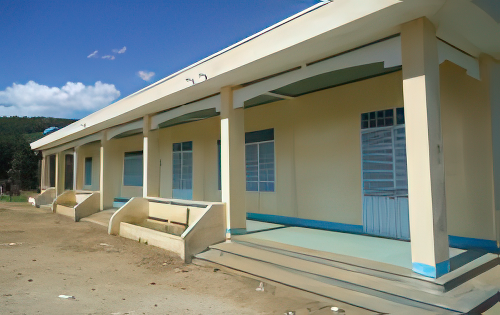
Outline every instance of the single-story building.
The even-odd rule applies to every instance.
[[[109,232],[145,239],[146,232],[133,231],[132,224],[156,230],[161,223],[182,224],[186,230],[173,234],[185,237],[199,224],[203,224],[186,255],[195,255],[210,245],[253,233],[247,222],[260,222],[283,227],[290,227],[339,232],[406,244],[411,255],[409,270],[418,275],[434,279],[446,276],[452,269],[452,249],[480,250],[498,257],[500,233],[500,10],[493,0],[469,0],[337,0],[322,2],[161,80],[31,144],[32,149],[43,152],[41,203],[50,203],[54,197],[58,206],[77,208],[89,196],[94,196],[93,209],[86,207],[85,214],[113,209]],[[206,217],[214,209],[224,214]]]

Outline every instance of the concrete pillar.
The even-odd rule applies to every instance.
[[[149,162],[148,164],[149,156],[149,133],[151,124],[150,123],[150,116],[146,115],[143,119],[143,197],[148,197],[148,168]]]
[[[100,202],[100,209],[101,211],[112,207],[113,202],[113,198],[112,185],[110,184],[112,179],[112,175],[110,163],[112,163],[110,155],[111,155],[111,151],[109,147],[109,142],[107,139],[107,132],[103,130],[102,134],[100,150],[100,173],[99,180]]]
[[[46,186],[46,181],[45,177],[46,171],[47,165],[46,167],[47,159],[45,155],[41,150],[40,153],[41,154],[42,154],[41,168],[40,173],[41,171],[40,180],[40,189],[41,191],[45,190]]]
[[[481,81],[483,81],[487,87],[488,91],[488,98],[490,103],[491,113],[492,141],[493,163],[493,180],[494,194],[493,199],[494,205],[493,214],[496,233],[497,246],[500,246],[500,87],[500,63],[496,61],[491,57],[487,55],[480,55],[480,63]]]
[[[405,115],[408,171],[409,209],[412,260],[414,272],[431,277],[436,278],[450,271],[445,196],[444,163],[442,145],[440,108],[439,64],[438,60],[437,41],[434,25],[425,18],[420,18],[402,25],[401,33],[402,47],[403,87]]]
[[[227,224],[227,239],[234,235],[246,233],[246,210],[245,206],[246,184],[245,151],[244,108],[233,109],[233,92],[231,87],[225,87],[221,89],[221,179],[222,201],[226,204]]]
[[[61,182],[59,177],[60,175],[60,153],[56,153],[55,156],[55,186],[56,196],[57,196],[62,193],[61,188]]]
[[[159,141],[159,130],[150,130],[148,136],[148,152],[147,159],[143,160],[147,162],[148,166],[147,185],[147,196],[152,197],[160,197],[160,164]]]
[[[73,157],[73,190],[77,191],[77,180],[78,162],[78,147],[76,147],[74,148]]]

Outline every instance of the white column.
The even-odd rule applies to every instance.
[[[245,206],[246,184],[245,151],[244,109],[240,108],[234,109],[233,102],[233,92],[231,87],[225,87],[221,89],[221,180],[222,200],[225,204],[227,217],[227,239],[234,235],[246,233],[246,210]]]
[[[59,190],[61,185],[59,177],[60,171],[59,173],[60,161],[60,153],[56,153],[55,156],[55,186],[56,196],[63,192]]]
[[[107,139],[107,132],[103,130],[102,135],[100,149],[100,167],[99,171],[100,173],[99,180],[100,202],[100,211],[104,210],[110,207],[108,199],[106,195],[112,192],[108,191],[112,188],[108,184],[107,175],[110,175],[109,172],[106,174],[106,166],[109,162],[107,161],[109,156],[108,147],[109,142]]]
[[[47,160],[45,155],[41,150],[39,154],[42,154],[41,168],[40,181],[40,189],[41,191],[45,189],[46,185],[46,178],[45,180],[46,170],[47,166],[46,165]]]
[[[77,191],[77,180],[78,162],[78,147],[76,147],[74,148],[73,157],[73,190]]]
[[[143,119],[143,196],[144,198],[148,197],[148,168],[149,162],[148,164],[149,158],[149,142],[148,140],[150,128],[150,116],[146,115]]]
[[[449,272],[449,249],[446,214],[444,164],[441,131],[440,105],[439,68],[436,33],[434,26],[427,18],[420,18],[402,25],[401,35],[402,45],[403,87],[405,115],[408,176],[410,230],[413,271],[423,275],[435,278]]]

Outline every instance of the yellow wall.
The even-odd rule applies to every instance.
[[[77,190],[84,190],[99,191],[100,162],[100,142],[94,142],[82,146],[78,148],[77,153]],[[85,181],[85,158],[89,157],[93,158],[92,159],[92,166],[91,185],[84,185]]]
[[[247,109],[245,113],[245,127],[247,132],[274,127],[275,135],[276,179],[276,193],[247,192],[247,211],[289,216],[297,216],[301,218],[356,224],[362,224],[361,174],[360,117],[361,113],[403,106],[402,93],[401,72],[387,75],[305,95],[292,100],[283,101]]]
[[[306,95],[293,99],[245,109],[245,132],[275,128],[276,192],[247,192],[246,199],[247,212],[262,213],[362,225],[362,215],[360,117],[362,113],[403,106],[401,71],[390,74]],[[441,76],[442,127],[444,145],[448,231],[450,235],[488,239],[495,239],[492,198],[492,167],[490,111],[486,96],[486,87],[480,82],[466,75],[464,70],[447,62],[440,66]],[[159,140],[161,164],[160,179],[160,197],[172,197],[172,142],[193,141],[193,200],[220,201],[220,192],[217,188],[217,141],[220,137],[220,117],[214,117],[206,120],[160,129]]]
[[[112,199],[116,197],[124,197],[128,198],[135,197],[142,197],[142,186],[124,186],[123,183],[124,156],[126,152],[143,151],[143,138],[142,133],[138,135],[116,139],[110,139],[105,149],[109,151],[106,155],[105,168],[107,168],[105,176],[109,176],[111,179],[106,182],[105,190],[108,189],[111,193],[107,194],[108,197],[106,201],[106,205],[109,206],[110,201],[112,204]]]
[[[193,200],[206,201],[221,201],[221,194],[218,188],[217,142],[220,138],[220,117],[214,117],[205,120],[164,128],[159,130],[159,150],[161,162],[160,179],[160,196],[164,198],[172,198],[172,144],[180,142],[193,141]]]
[[[467,75],[465,70],[449,62],[444,62],[440,68],[440,72],[443,148],[445,160],[447,216],[448,220],[448,233],[452,235],[495,240],[493,192],[491,121],[491,113],[488,98],[488,88],[484,83]]]

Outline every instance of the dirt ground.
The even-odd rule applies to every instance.
[[[278,314],[283,314],[288,311],[301,309],[312,301],[298,295],[292,290],[274,290],[271,286],[263,292],[256,291],[259,281],[228,274],[209,268],[183,264],[181,260],[167,251],[116,236],[110,236],[104,227],[87,222],[74,223],[70,218],[50,213],[44,209],[37,209],[25,203],[0,203],[0,314],[132,314]],[[60,298],[59,295],[75,296],[75,300]]]

